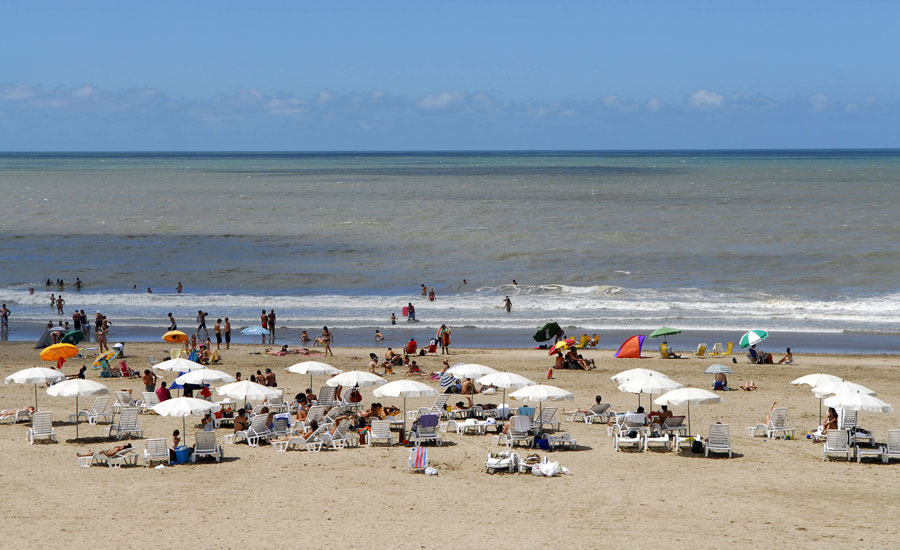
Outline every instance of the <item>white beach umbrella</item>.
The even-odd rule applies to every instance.
[[[280,397],[283,393],[279,390],[246,380],[242,380],[221,386],[216,390],[219,395],[242,401],[263,401],[272,398]]]
[[[619,391],[627,393],[634,393],[638,395],[638,403],[640,406],[640,395],[645,393],[653,395],[659,395],[683,387],[683,385],[662,374],[657,373],[640,375],[629,378],[618,386]]]
[[[341,370],[325,363],[314,361],[306,361],[292,365],[285,370],[288,372],[298,374],[308,374],[310,377],[310,387],[312,387],[312,383],[313,375],[333,375],[341,373]]]
[[[673,390],[662,395],[654,400],[654,403],[661,405],[683,406],[687,404],[689,431],[691,433],[691,426],[690,405],[697,405],[721,403],[723,400],[721,396],[708,390],[690,387],[685,387]]]
[[[485,375],[477,379],[476,382],[483,385],[490,385],[503,389],[503,407],[508,411],[505,401],[507,389],[518,389],[523,387],[536,385],[536,382],[517,374],[508,372],[496,372],[494,373]]]
[[[326,385],[333,387],[341,386],[346,387],[352,387],[356,386],[360,387],[384,385],[388,380],[372,373],[360,371],[347,371],[330,378],[326,381]]]
[[[180,357],[178,358],[172,359],[155,364],[153,368],[158,370],[178,372],[188,372],[208,368],[203,365]]]
[[[235,378],[230,374],[214,369],[205,368],[203,369],[191,371],[175,379],[175,383],[182,385],[187,384],[198,385],[227,383],[235,381]]]
[[[437,389],[423,383],[406,379],[401,379],[385,384],[372,391],[375,397],[403,397],[403,426],[401,434],[401,442],[404,438],[405,430],[406,408],[406,397],[416,397],[433,396],[439,393]]]
[[[633,368],[618,373],[610,378],[611,380],[620,384],[631,378],[644,375],[667,376],[655,370],[639,368]]]
[[[499,372],[490,367],[474,363],[460,363],[449,368],[447,371],[458,378],[466,378],[475,379],[487,375]]]
[[[811,387],[824,386],[837,383],[842,381],[842,379],[833,375],[821,373],[814,373],[797,378],[790,383],[793,385],[807,385]],[[819,414],[819,424],[822,425],[822,400],[824,396],[818,396],[820,401]]]
[[[96,381],[76,378],[59,382],[49,387],[47,390],[48,395],[59,397],[76,397],[75,407],[76,415],[76,440],[79,436],[79,432],[78,401],[79,396],[92,396],[108,394],[109,392],[108,387]]]
[[[542,403],[545,401],[554,401],[573,400],[574,396],[572,393],[560,388],[554,386],[541,384],[537,384],[523,387],[510,394],[509,397],[514,400],[526,402],[535,402],[539,403],[539,410],[542,410]]]
[[[150,408],[160,416],[183,417],[183,428],[182,433],[185,440],[187,436],[186,431],[186,423],[185,419],[187,416],[204,415],[208,412],[214,413],[219,411],[221,407],[215,403],[200,399],[184,397],[169,399]]]
[[[889,404],[878,398],[873,395],[858,391],[856,392],[849,392],[839,393],[824,400],[824,406],[859,411],[864,411],[880,413],[893,413],[893,407]]]
[[[862,393],[870,395],[878,395],[875,391],[856,383],[850,382],[842,379],[841,381],[813,387],[812,392],[818,397],[823,398],[832,395],[848,393]]]
[[[35,411],[38,410],[37,384],[47,384],[65,379],[65,374],[58,370],[41,367],[33,367],[18,371],[6,377],[4,382],[8,384],[11,382],[18,384],[34,384],[35,406]]]

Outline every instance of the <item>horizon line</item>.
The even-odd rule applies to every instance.
[[[678,148],[616,149],[308,149],[304,150],[294,149],[161,149],[79,150],[0,150],[0,155],[43,154],[367,154],[476,153],[679,153],[702,152],[878,152],[900,152],[900,147],[831,147],[827,148],[805,147],[778,147],[774,148]]]

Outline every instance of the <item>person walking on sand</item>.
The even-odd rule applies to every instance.
[[[269,343],[274,345],[275,341],[275,333],[276,315],[274,309],[270,309],[270,311],[267,317],[268,322],[269,338]]]
[[[509,296],[506,296],[504,300],[504,307],[507,313],[511,313],[512,304]]]
[[[222,342],[222,325],[221,327],[222,319],[218,318],[214,326],[214,332],[217,346],[217,350],[219,350]]]
[[[329,354],[333,357],[333,352],[331,349],[331,344],[333,341],[333,334],[329,330],[327,326],[323,326],[322,335],[321,333],[320,340],[325,348],[325,352],[324,356],[329,356]]]
[[[203,310],[198,310],[197,319],[198,326],[197,329],[197,334],[199,335],[201,330],[204,332],[206,337],[208,337],[208,331],[206,325],[206,316],[209,314],[202,311]]]
[[[446,324],[442,324],[437,332],[436,337],[441,346],[441,354],[450,354],[449,350],[451,329],[448,328]]]

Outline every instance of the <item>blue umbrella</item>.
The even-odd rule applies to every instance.
[[[266,329],[265,329],[260,326],[249,326],[241,331],[241,335],[249,335],[253,336],[260,335],[268,335],[271,333]]]

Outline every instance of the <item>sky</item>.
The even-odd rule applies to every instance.
[[[898,68],[900,3],[790,2],[354,2],[158,2],[5,2],[0,5],[0,151],[179,150],[397,150],[841,148],[900,147],[900,84]]]

